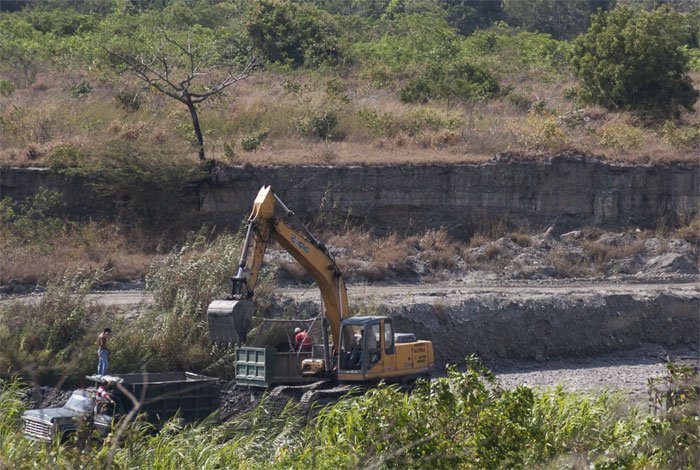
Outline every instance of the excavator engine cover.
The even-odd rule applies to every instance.
[[[207,311],[209,335],[212,342],[220,344],[238,344],[245,341],[250,324],[254,311],[254,305],[252,301],[246,300],[216,300],[210,303]]]

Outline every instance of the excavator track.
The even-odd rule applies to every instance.
[[[308,384],[300,385],[281,385],[276,387],[270,392],[269,397],[272,400],[278,400],[282,398],[293,399],[296,401],[300,401],[305,394],[313,391],[328,383],[325,379]]]
[[[301,412],[306,412],[314,405],[327,405],[335,402],[344,396],[354,392],[360,393],[366,389],[357,385],[343,384],[332,385],[331,382],[322,380],[309,384],[295,386],[293,385],[283,385],[275,387],[270,393],[268,397],[273,409],[280,412],[290,399],[299,403]]]
[[[359,387],[351,385],[338,385],[328,389],[315,389],[305,392],[300,399],[300,404],[303,409],[308,409],[314,404],[323,405],[333,403],[342,397],[353,391]]]

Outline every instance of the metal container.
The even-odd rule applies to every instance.
[[[311,352],[279,352],[273,348],[240,347],[236,349],[235,379],[237,384],[264,388],[279,384],[300,384],[316,382],[319,378],[309,377],[302,377],[301,372],[301,362],[305,359],[313,357]]]

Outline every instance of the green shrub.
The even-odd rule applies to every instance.
[[[461,127],[463,123],[459,117],[446,115],[433,108],[421,106],[416,109],[412,114],[410,118],[410,131],[414,133],[424,130],[445,130],[453,131]]]
[[[618,153],[622,153],[641,148],[644,142],[644,130],[621,123],[613,123],[607,124],[598,129],[599,141],[600,145],[604,147],[609,147],[613,149]]]
[[[349,102],[350,100],[348,94],[348,86],[346,82],[339,78],[335,77],[328,80],[326,84],[326,92],[329,97],[336,98],[344,102]]]
[[[340,57],[340,50],[336,39],[337,35],[332,18],[311,4],[294,2],[287,0],[277,1],[263,0],[255,3],[249,14],[249,18],[246,25],[247,33],[255,47],[259,49],[267,60],[274,63],[296,67],[326,63],[333,63]]]
[[[583,32],[590,22],[590,16],[599,8],[608,9],[607,2],[590,2],[586,0],[570,0],[566,1],[554,0],[542,0],[527,2],[520,0],[502,0],[502,7],[509,24],[517,24],[528,30],[550,34],[557,38],[572,38]]]
[[[115,96],[115,99],[121,108],[128,112],[134,112],[140,109],[141,105],[141,99],[139,93],[135,91],[127,90],[119,90]]]
[[[63,221],[61,217],[65,206],[62,193],[44,188],[40,188],[34,195],[22,201],[14,201],[9,198],[0,199],[0,220],[4,234],[24,242],[33,241],[46,241],[57,235],[63,227]]]
[[[563,90],[563,95],[565,99],[570,100],[578,100],[580,93],[580,92],[579,88],[575,86],[570,86],[572,87],[568,87]]]
[[[537,115],[542,115],[546,114],[547,106],[547,102],[545,99],[539,98],[534,101],[534,102],[531,108],[530,112]]]
[[[687,16],[676,12],[668,4],[654,11],[635,10],[625,5],[595,16],[588,31],[575,40],[575,48],[572,59],[573,66],[582,83],[582,88],[589,100],[612,110],[623,109],[638,112],[651,118],[674,116],[683,108],[691,110],[700,95],[687,74],[689,67],[689,58],[682,48],[690,34]]]
[[[77,98],[83,98],[88,96],[93,93],[94,89],[90,83],[86,81],[81,81],[81,82],[68,88],[68,92],[72,97]]]
[[[357,41],[353,44],[352,49],[354,62],[360,64],[364,75],[370,75],[375,82],[384,83],[390,78],[411,77],[426,64],[434,64],[457,55],[459,51],[460,37],[456,30],[448,25],[444,18],[436,12],[423,12],[396,15],[384,28],[378,39],[365,42]],[[366,34],[361,39],[368,38]]]
[[[233,162],[236,158],[235,143],[231,142],[232,143],[226,142],[223,145],[223,149],[224,155],[229,161]]]
[[[315,136],[322,139],[327,140],[337,137],[334,134],[339,121],[337,111],[330,109],[322,109],[320,110],[312,111],[304,118],[299,122],[297,127],[299,132],[303,135],[308,136]]]
[[[442,63],[429,66],[424,74],[411,80],[400,92],[400,99],[405,102],[420,102],[424,103],[431,99],[444,99],[450,101],[456,101],[474,99],[487,99],[493,97],[499,90],[498,81],[486,71],[476,66],[465,62],[458,62],[454,63]]]
[[[289,79],[282,81],[281,85],[285,92],[292,94],[296,94],[300,92],[302,87],[301,88],[301,84],[297,81]]]
[[[389,113],[385,112],[380,113],[380,112],[367,108],[360,108],[357,112],[357,116],[365,127],[370,131],[370,133],[374,138],[390,136],[394,134],[394,125],[392,117]]]
[[[85,161],[86,157],[82,150],[71,145],[67,144],[68,145],[62,145],[49,151],[45,158],[46,163],[52,170],[63,170],[69,168],[77,168]]]
[[[258,132],[246,135],[242,138],[240,142],[242,147],[244,151],[251,152],[257,149],[265,138],[266,138],[269,132],[268,130],[263,130]]]
[[[690,48],[686,45],[684,45],[683,50],[687,55],[689,59],[688,65],[690,70],[694,72],[700,72],[700,49],[696,47],[694,48]]]
[[[39,31],[35,30],[24,16],[13,14],[0,16],[0,31],[2,31],[2,37],[0,41],[0,71],[4,72],[12,77],[16,84],[30,85],[35,82],[43,61],[48,60],[51,55],[51,51],[55,50],[52,44],[52,38],[43,36]]]
[[[26,14],[34,29],[43,33],[49,33],[61,37],[71,36],[95,30],[98,25],[98,19],[96,15],[83,14],[78,12],[71,8],[54,8],[45,10],[39,9],[29,10]]]
[[[662,135],[671,145],[677,148],[687,147],[692,148],[696,148],[700,147],[700,123],[696,123],[686,126],[676,126],[673,122],[669,121],[662,126]]]
[[[14,92],[16,87],[13,81],[4,79],[0,79],[0,95],[4,97],[8,97],[12,95]]]
[[[428,80],[422,77],[419,77],[411,80],[406,86],[401,89],[399,95],[402,102],[409,103],[427,103],[435,94],[433,88]]]
[[[568,137],[557,119],[553,117],[543,117],[535,115],[530,115],[524,125],[519,131],[517,136],[519,144],[531,150],[556,150],[560,149],[566,145],[568,141]]]
[[[507,96],[507,100],[516,108],[521,112],[525,112],[529,111],[532,105],[532,99],[523,94],[515,92],[510,92]]]
[[[529,74],[541,77],[546,80],[560,80],[561,76],[567,73],[568,67],[568,58],[571,47],[569,41],[557,41],[547,34],[533,32],[510,26],[506,23],[500,22],[490,28],[474,32],[471,36],[465,38],[461,46],[461,56],[466,58],[496,74],[503,76],[511,74],[515,71],[525,71]]]

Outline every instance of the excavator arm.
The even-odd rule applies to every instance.
[[[237,274],[232,279],[232,293],[226,301],[213,301],[208,310],[210,337],[217,343],[232,343],[244,341],[253,311],[252,299],[263,262],[264,255],[270,241],[274,240],[288,252],[309,274],[316,282],[320,290],[324,307],[324,314],[329,326],[334,346],[340,345],[340,329],[341,321],[349,316],[349,311],[346,287],[340,271],[332,256],[324,245],[313,237],[302,223],[295,220],[297,228],[286,222],[296,217],[273,192],[270,186],[264,186],[257,195],[249,218],[246,236]],[[284,217],[275,217],[275,210],[277,206],[284,210]]]

